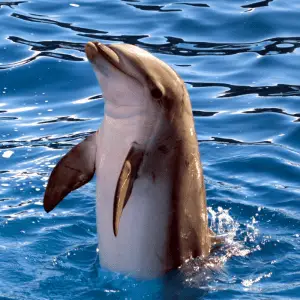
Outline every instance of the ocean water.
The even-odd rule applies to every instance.
[[[232,0],[142,1],[40,0],[0,2],[0,299],[173,299],[300,299],[300,78],[300,0]],[[101,269],[98,260],[95,211],[95,180],[70,195],[50,214],[44,213],[42,205],[43,194],[49,174],[61,156],[99,127],[103,116],[103,103],[100,89],[83,51],[85,42],[95,40],[105,43],[130,43],[142,47],[168,63],[182,76],[190,93],[204,170],[211,226],[218,233],[227,235],[226,243],[211,257],[211,262],[200,268],[196,260],[181,269],[154,281],[139,281]]]

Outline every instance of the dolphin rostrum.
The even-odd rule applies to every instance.
[[[205,186],[190,100],[184,82],[171,67],[141,48],[127,44],[106,45],[96,42],[89,42],[85,48],[87,57],[91,63],[102,90],[105,101],[105,115],[100,129],[68,152],[58,163],[52,172],[44,195],[44,207],[47,212],[51,211],[67,194],[90,181],[95,172],[97,177],[97,194],[96,209],[100,262],[102,267],[113,271],[125,273],[138,278],[153,278],[179,266],[188,259],[200,256],[207,257],[216,238],[208,226]]]

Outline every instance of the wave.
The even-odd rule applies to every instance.
[[[247,95],[252,94],[256,94],[263,97],[272,97],[276,96],[281,97],[296,96],[300,96],[300,85],[279,84],[272,86],[242,86],[223,83],[196,82],[187,81],[186,83],[194,87],[222,87],[230,89],[218,96],[218,98],[226,98]]]
[[[15,8],[14,7],[24,3],[26,3],[29,1],[11,1],[7,2],[0,2],[0,8],[2,8],[2,6],[6,6],[11,8]]]
[[[78,35],[98,40],[109,41],[117,41],[132,44],[143,47],[152,52],[182,56],[223,55],[233,55],[243,53],[255,53],[261,56],[268,55],[272,55],[292,53],[300,46],[300,37],[275,37],[250,43],[218,43],[194,41],[186,41],[181,38],[169,36],[165,36],[166,42],[161,44],[149,44],[142,41],[143,37],[148,39],[149,35],[111,35],[106,31],[86,28],[72,25],[71,23],[62,22],[39,16],[31,16],[18,13],[14,13],[10,16],[29,22],[33,22],[49,24],[75,31]],[[27,44],[40,50],[51,50],[59,48],[63,48],[83,51],[83,43],[74,43],[59,41],[30,41],[12,36],[7,38],[18,43]]]
[[[240,6],[243,8],[247,8],[252,9],[260,7],[264,7],[270,5],[268,4],[274,1],[272,0],[265,0],[257,2],[256,2],[249,4]]]

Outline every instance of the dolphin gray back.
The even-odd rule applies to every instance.
[[[193,116],[188,93],[184,85],[182,100],[182,108],[175,113],[171,121],[176,137],[176,143],[174,157],[174,165],[172,177],[173,179],[171,201],[171,212],[169,222],[169,239],[166,256],[167,259],[166,268],[169,269],[182,265],[187,259],[194,258],[198,256],[205,257],[209,255],[211,247],[211,239],[208,224],[206,194],[202,165],[200,159],[199,147],[195,130]]]

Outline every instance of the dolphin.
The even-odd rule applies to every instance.
[[[105,269],[126,274],[138,278],[154,278],[182,265],[185,261],[199,256],[204,258],[208,256],[217,238],[208,226],[205,185],[189,95],[182,79],[171,67],[145,50],[131,44],[116,44],[106,45],[96,42],[89,42],[84,49],[101,87],[105,101],[105,109],[103,122],[98,130],[68,152],[58,163],[51,173],[44,197],[44,208],[48,213],[69,193],[90,181],[95,173],[97,179],[96,192],[97,196],[96,207],[98,242],[100,265]]]

